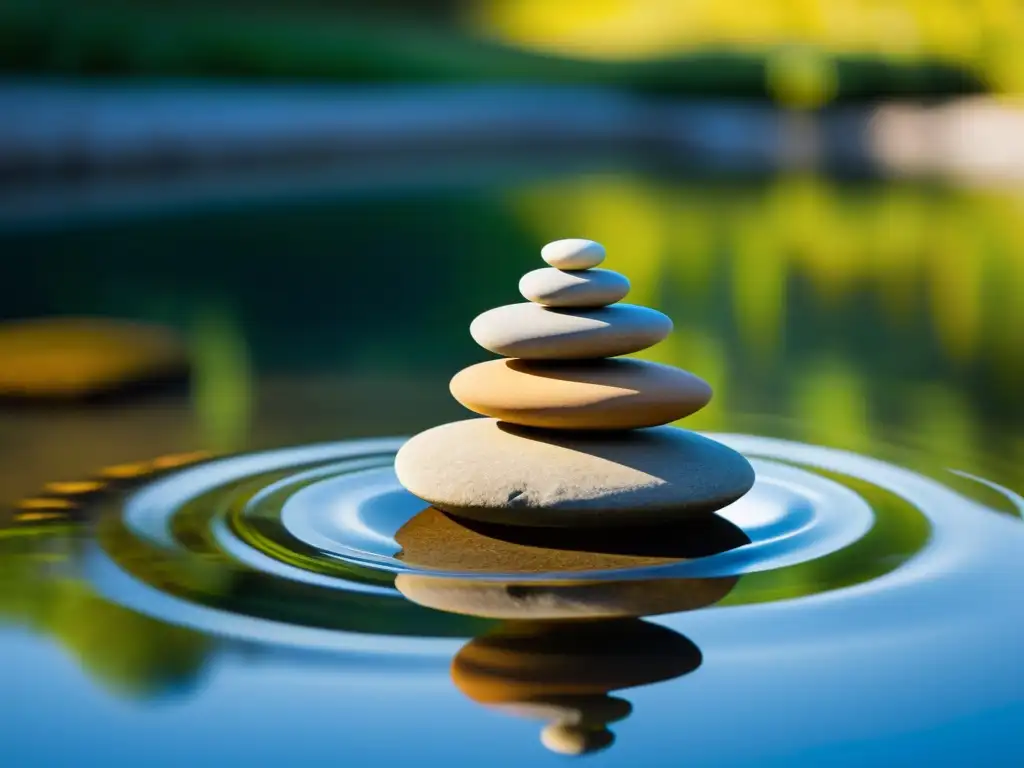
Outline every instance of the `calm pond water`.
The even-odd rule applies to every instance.
[[[728,180],[616,163],[560,171],[543,162],[499,173],[340,186],[263,202],[214,204],[7,223],[0,235],[2,316],[97,314],[157,321],[178,328],[191,343],[195,370],[191,385],[90,407],[5,407],[0,421],[0,584],[0,733],[9,765],[354,764],[545,765],[582,750],[597,765],[1024,765],[1024,612],[1017,594],[1024,583],[1024,404],[1024,194],[1016,188],[829,178],[806,174]],[[684,425],[714,434],[752,459],[759,478],[753,492],[710,523],[580,545],[510,539],[433,516],[397,485],[390,464],[402,436],[465,414],[447,394],[447,380],[458,368],[487,356],[469,340],[467,325],[480,310],[517,300],[516,284],[547,240],[579,234],[607,244],[610,266],[632,278],[631,301],[660,308],[677,322],[674,335],[642,356],[697,371],[717,390],[713,404]],[[127,461],[138,464],[63,510],[19,515],[14,505],[49,481],[84,480]],[[479,600],[592,616],[614,607],[640,618],[501,622],[472,615]],[[433,610],[440,576],[461,580],[448,597],[462,613]]]

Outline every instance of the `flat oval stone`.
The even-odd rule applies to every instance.
[[[572,272],[551,268],[542,268],[530,272],[523,276],[519,283],[520,293],[529,301],[549,307],[573,307],[594,308],[601,307],[621,301],[630,291],[630,283],[625,276],[611,270],[593,269]]]
[[[585,239],[572,238],[559,240],[549,243],[542,248],[541,253],[543,260],[551,266],[561,270],[583,270],[598,266],[605,258],[605,249],[600,243]]]
[[[728,505],[748,492],[754,483],[754,470],[743,456],[724,445],[686,430],[667,426],[620,432],[554,432],[504,423],[491,419],[472,419],[437,426],[406,441],[396,456],[395,469],[399,480],[411,493],[452,514],[486,522],[531,526],[605,526],[667,523],[688,515],[706,514]]]
[[[694,374],[669,366],[633,359],[612,359],[571,362],[513,360],[487,361],[462,370],[451,380],[450,389],[455,399],[474,412],[516,424],[553,429],[629,429],[662,425],[690,415],[704,407],[713,396],[710,386]]]
[[[551,309],[528,302],[497,307],[481,314],[471,323],[470,334],[479,345],[498,355],[527,359],[579,359],[611,357],[637,352],[652,346],[666,338],[672,329],[672,321],[662,313],[649,308],[626,304],[617,304],[596,309],[565,310]]]

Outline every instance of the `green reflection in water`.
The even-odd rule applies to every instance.
[[[75,558],[82,539],[71,528],[21,531],[21,535],[0,535],[0,620],[28,628],[34,632],[51,637],[72,656],[91,677],[115,694],[136,698],[159,697],[191,688],[201,676],[208,654],[214,649],[215,641],[207,635],[164,623],[109,602],[95,593],[88,584],[71,575],[70,562]]]
[[[875,515],[873,527],[862,539],[845,548],[819,559],[784,568],[745,575],[720,605],[735,605],[795,598],[842,588],[871,580],[894,570],[924,547],[929,537],[930,527],[923,515],[907,500],[863,480],[814,468],[816,473],[829,478],[851,489],[870,505]]]

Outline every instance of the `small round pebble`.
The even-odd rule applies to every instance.
[[[595,309],[565,310],[551,309],[528,302],[501,306],[482,313],[470,324],[470,334],[481,347],[501,356],[528,359],[576,359],[603,358],[634,353],[655,345],[667,337],[673,326],[669,318],[657,310],[630,304],[617,304]]]
[[[627,278],[619,273],[609,270],[597,269],[569,272],[553,268],[542,268],[530,272],[523,276],[519,283],[519,291],[527,300],[547,307],[571,307],[594,308],[606,306],[622,300],[630,291],[630,284]]]
[[[604,247],[599,243],[586,239],[573,238],[559,240],[549,243],[542,248],[541,254],[544,261],[554,268],[562,270],[583,270],[598,266],[604,261],[606,255]]]

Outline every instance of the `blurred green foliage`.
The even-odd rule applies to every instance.
[[[687,426],[715,430],[754,429],[815,443],[880,454],[886,445],[925,449],[919,454],[985,468],[1013,485],[1015,463],[1024,458],[1024,406],[1019,397],[1024,378],[1024,307],[1018,299],[1024,290],[1024,199],[1015,188],[964,188],[915,183],[873,182],[834,183],[811,175],[791,175],[760,185],[679,184],[624,174],[557,182],[514,193],[509,201],[541,242],[565,232],[583,232],[607,245],[610,264],[630,276],[634,286],[629,301],[661,307],[677,322],[674,334],[640,356],[701,372],[717,389],[712,405],[686,421]]]
[[[675,56],[709,49],[760,54],[769,62],[769,86],[775,97],[792,106],[815,106],[831,99],[835,70],[848,57],[864,57],[893,65],[893,71],[922,61],[962,68],[994,91],[1013,93],[1024,92],[1024,66],[1019,53],[1024,34],[1024,4],[1017,0],[774,0],[754,4],[740,0],[690,0],[684,3],[659,0],[606,0],[584,3],[573,0],[476,0],[466,4],[474,27],[493,37],[528,49],[589,59],[626,61]],[[839,87],[844,90],[846,78],[839,72]]]
[[[73,75],[124,75],[320,79],[355,82],[517,82],[604,85],[686,95],[770,97],[792,106],[813,107],[830,100],[897,95],[951,94],[981,90],[985,86],[976,68],[958,57],[878,55],[871,46],[834,50],[750,38],[753,44],[718,44],[712,36],[702,44],[621,61],[574,55],[574,51],[530,51],[521,46],[520,26],[503,36],[499,15],[465,2],[457,14],[446,4],[434,4],[429,14],[410,2],[397,10],[364,3],[341,9],[310,3],[287,7],[271,3],[246,6],[230,3],[211,5],[61,0],[0,0],[0,71]],[[727,3],[744,18],[741,3]],[[589,13],[585,3],[575,10]]]

